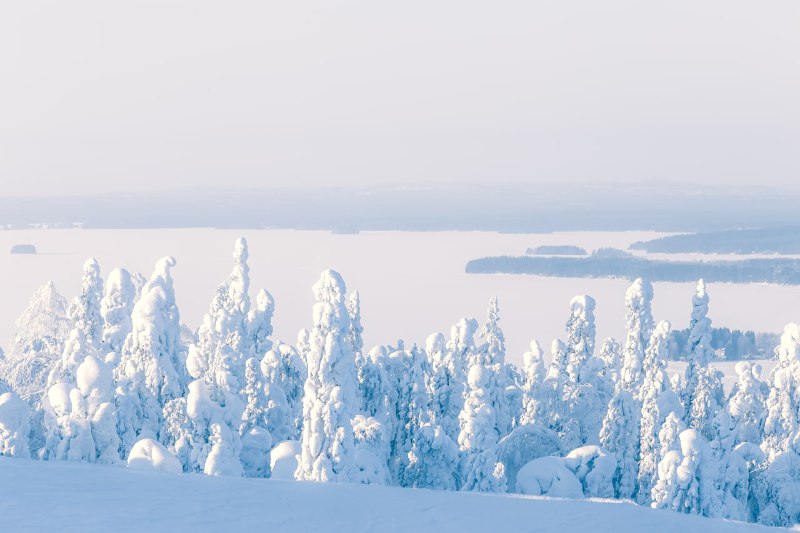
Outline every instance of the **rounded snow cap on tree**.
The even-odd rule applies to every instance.
[[[446,347],[446,341],[445,337],[442,333],[438,332],[432,334],[427,337],[426,342],[426,352],[430,354],[444,351]]]
[[[595,299],[588,295],[580,295],[572,298],[570,305],[573,316],[577,318],[581,318],[587,320],[591,319],[593,322],[593,314],[596,304]]]
[[[112,372],[109,367],[94,356],[90,355],[84,358],[84,360],[77,369],[77,385],[81,392],[85,396],[89,396],[92,390],[106,391],[111,389],[112,383]]]
[[[235,242],[233,254],[233,258],[236,264],[240,265],[245,263],[249,257],[249,253],[247,241],[244,237],[239,237]]]
[[[641,278],[637,278],[628,288],[626,291],[626,303],[630,306],[637,309],[642,307],[653,298],[653,289],[651,284]]]
[[[481,364],[471,365],[468,376],[468,382],[471,388],[476,389],[488,388],[490,378],[491,376],[489,371]]]
[[[333,270],[329,269],[322,272],[319,280],[314,285],[312,289],[315,296],[318,301],[325,302],[338,303],[342,302],[346,293],[346,285],[341,275]]]
[[[738,376],[742,376],[746,374],[751,372],[751,366],[749,362],[745,361],[740,361],[736,363],[734,368]]]
[[[99,272],[100,270],[98,262],[95,258],[90,258],[85,261],[83,267],[84,273],[89,276],[99,276]]]
[[[530,342],[530,351],[524,353],[523,356],[524,366],[530,366],[536,362],[542,361],[543,351],[537,339]]]
[[[671,330],[671,323],[666,320],[660,320],[657,324],[652,334],[654,338],[655,337],[667,337]]]
[[[274,299],[272,296],[267,290],[262,288],[258,293],[256,299],[256,304],[258,310],[270,313],[274,310]]]
[[[696,293],[693,297],[693,310],[692,317],[695,319],[706,315],[708,311],[709,298],[704,280],[700,279],[697,284]]]
[[[781,362],[790,363],[797,360],[800,360],[800,325],[795,323],[791,323],[786,325],[783,333],[781,337],[781,342],[777,349],[778,355]]]

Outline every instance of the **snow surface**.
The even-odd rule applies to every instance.
[[[0,264],[4,305],[0,307],[0,346],[7,348],[15,331],[14,322],[39,286],[52,278],[61,293],[70,298],[79,292],[83,263],[89,256],[98,259],[103,277],[119,266],[149,276],[155,259],[170,254],[179,260],[174,272],[177,301],[183,321],[193,329],[199,325],[218,284],[230,272],[230,242],[244,235],[250,244],[251,287],[268,289],[275,299],[274,339],[294,343],[299,329],[311,327],[312,287],[320,272],[331,267],[343,275],[349,289],[360,292],[365,345],[393,343],[398,337],[421,344],[434,331],[448,332],[461,316],[483,318],[489,297],[497,295],[503,312],[501,325],[506,335],[509,361],[518,364],[534,338],[547,348],[555,336],[563,337],[571,298],[578,294],[589,294],[597,300],[598,344],[609,334],[624,341],[626,280],[554,278],[506,275],[465,275],[464,270],[467,260],[488,255],[523,254],[526,248],[546,244],[573,244],[592,250],[602,246],[624,248],[630,243],[665,235],[653,232],[586,232],[539,234],[501,234],[486,232],[366,232],[356,235],[337,235],[321,231],[181,229],[137,230],[14,230],[0,231],[0,251],[18,242],[33,242],[41,252],[37,255],[9,255]],[[786,323],[798,321],[799,286],[710,284],[711,302],[710,316],[715,326],[779,333]],[[688,326],[694,283],[654,283],[653,313],[656,320],[669,320],[677,330]]]
[[[239,478],[221,478],[192,474],[176,475],[153,471],[63,462],[45,462],[0,457],[0,513],[3,531],[198,531],[279,531],[288,533],[317,531],[462,533],[474,531],[612,532],[621,533],[646,531],[650,533],[668,532],[697,533],[777,531],[763,526],[703,518],[673,512],[652,510],[629,503],[598,500],[567,500],[525,496],[493,495],[370,486]]]

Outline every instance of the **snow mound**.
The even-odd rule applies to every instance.
[[[153,439],[145,438],[136,442],[131,450],[128,459],[128,467],[143,470],[156,470],[171,473],[178,474],[182,473],[182,467],[178,459],[159,443]]]
[[[0,395],[0,456],[23,457],[29,457],[27,438],[29,427],[29,411],[28,404],[13,392],[6,392]]]
[[[297,456],[301,453],[301,447],[299,442],[294,440],[287,440],[279,443],[274,447],[270,453],[270,460],[271,478],[281,480],[294,480],[298,464]]]
[[[516,486],[518,492],[529,495],[537,495],[577,499],[584,498],[581,483],[571,470],[566,467],[563,458],[555,457],[543,457],[529,462],[517,473]]]

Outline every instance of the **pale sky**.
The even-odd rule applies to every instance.
[[[358,185],[416,183],[676,180],[683,182],[790,185],[800,184],[800,0],[509,0],[300,1],[60,1],[11,0],[0,6],[0,196],[160,190],[197,186]]]

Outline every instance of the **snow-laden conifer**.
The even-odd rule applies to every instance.
[[[273,331],[272,321],[275,305],[272,295],[264,289],[261,289],[256,296],[256,305],[249,312],[247,316],[247,340],[244,345],[249,347],[250,355],[259,359],[263,357],[265,353],[271,349],[273,345],[271,338]]]
[[[652,285],[638,277],[626,291],[626,328],[627,334],[625,343],[622,353],[622,360],[620,376],[622,387],[629,391],[637,398],[639,393],[639,388],[644,377],[643,366],[643,361],[647,344],[654,326],[651,308],[653,294]]]
[[[103,357],[113,352],[112,360],[114,364],[119,361],[119,355],[126,338],[132,327],[131,316],[136,296],[136,288],[132,281],[130,274],[125,269],[117,268],[110,272],[106,281],[104,295],[100,303],[100,310],[104,325],[101,338],[101,348],[100,352]]]
[[[497,446],[499,438],[497,431],[496,412],[491,403],[492,395],[491,390],[494,378],[492,370],[480,364],[475,364],[470,369],[468,376],[468,392],[460,418],[462,428],[458,441],[464,458],[462,490],[486,492],[505,492],[507,488],[503,464],[497,460]]]
[[[336,271],[326,270],[312,289],[317,302],[314,306],[313,317],[314,326],[309,335],[308,371],[303,402],[303,427],[301,437],[301,449],[296,478],[307,480],[349,482],[354,479],[354,445],[351,421],[357,401],[354,356],[351,345],[346,338],[351,324],[345,303],[346,287],[342,278]]]
[[[185,384],[185,378],[181,355],[179,310],[176,305],[171,270],[175,265],[174,257],[165,257],[157,262],[152,276],[142,290],[142,295],[135,305],[132,314],[132,329],[123,346],[120,361],[114,371],[116,387],[116,401],[120,442],[120,455],[124,460],[138,438],[158,438],[162,428],[164,407],[169,401],[182,397]]]

